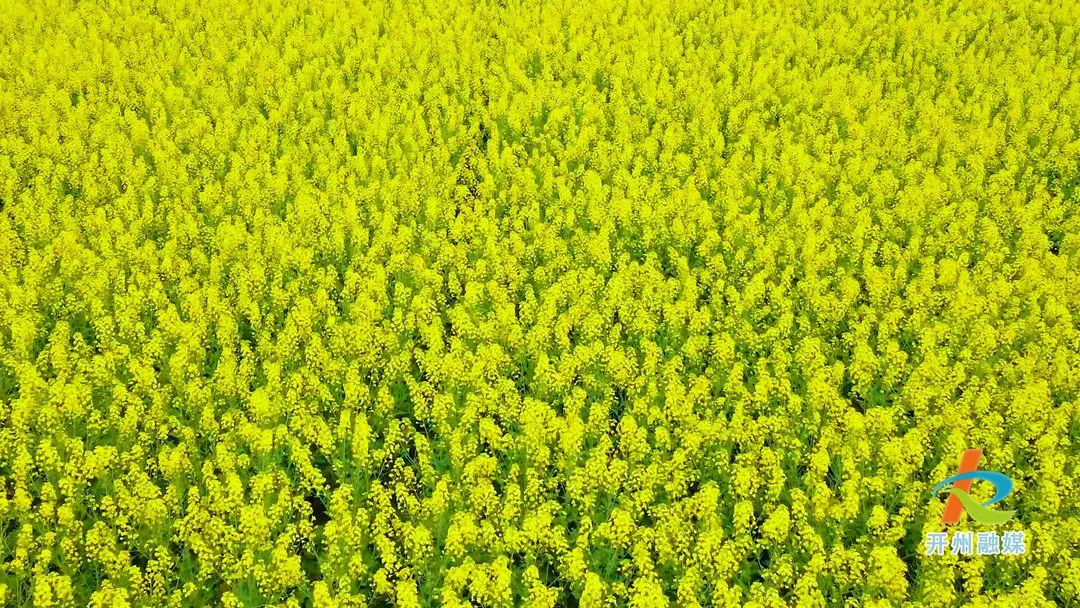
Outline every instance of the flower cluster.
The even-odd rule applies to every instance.
[[[1051,606],[1080,604],[1080,81],[1080,3],[1049,1],[600,0],[593,2],[337,0],[4,0],[0,19],[0,605],[50,607],[590,607]],[[925,534],[940,532],[944,499],[930,493],[972,446],[1016,484],[1005,504],[1027,541],[1025,553],[925,552]],[[990,488],[976,482],[971,495],[986,502]]]

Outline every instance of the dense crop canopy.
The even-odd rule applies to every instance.
[[[0,604],[16,606],[602,607],[1080,605],[1080,3],[1050,0],[760,0],[393,0],[5,0],[0,3]],[[1016,488],[1000,506],[1017,514],[999,529],[1026,533],[1027,552],[1014,556],[925,555],[924,535],[941,530],[945,499],[930,493],[971,446],[985,450],[982,467],[1009,475]],[[982,483],[971,494],[985,502],[993,489]]]

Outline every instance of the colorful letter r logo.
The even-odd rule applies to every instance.
[[[1001,524],[1010,520],[1016,511],[997,511],[987,507],[1003,499],[1012,492],[1013,482],[1007,475],[993,471],[979,471],[978,467],[982,453],[982,449],[966,449],[962,456],[961,462],[956,474],[943,480],[936,485],[932,493],[936,495],[945,486],[944,490],[950,494],[945,506],[941,522],[948,525],[958,523],[962,512],[966,511],[973,520],[982,524]],[[972,484],[975,479],[991,482],[995,487],[995,495],[989,500],[980,504],[969,494]]]

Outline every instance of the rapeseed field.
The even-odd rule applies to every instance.
[[[1080,606],[1080,3],[1049,0],[533,0],[5,0],[0,3],[0,605],[18,607],[573,607]]]

